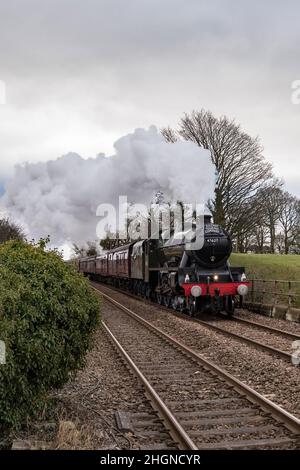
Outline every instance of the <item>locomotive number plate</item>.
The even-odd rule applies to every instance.
[[[214,245],[218,243],[219,241],[219,239],[217,238],[208,238],[206,239],[207,243],[211,244],[209,245]]]

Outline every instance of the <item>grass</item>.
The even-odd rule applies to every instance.
[[[245,254],[233,253],[230,258],[230,262],[232,266],[245,266],[247,276],[251,279],[276,280],[279,281],[298,281],[299,284],[292,284],[291,291],[299,296],[293,298],[292,304],[300,308],[300,256],[298,255],[259,254]],[[264,289],[271,294],[264,296],[266,300],[272,301],[273,298],[272,291],[280,292],[287,295],[289,287],[287,283],[278,283],[275,287],[275,283],[255,283],[254,291]],[[280,295],[278,299],[280,302],[286,304],[288,299],[286,295]]]
[[[82,426],[78,429],[74,423],[70,421],[61,421],[59,424],[59,428],[55,444],[55,449],[64,450],[87,450],[92,448],[92,440],[89,428],[85,426]]]
[[[252,278],[270,279],[283,280],[300,281],[300,255],[288,255],[266,254],[245,254],[233,253],[230,258],[230,262],[232,266],[245,266],[248,275]]]

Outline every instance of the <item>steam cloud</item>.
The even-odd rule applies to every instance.
[[[75,153],[70,153],[58,159],[40,163],[28,163],[16,166],[13,177],[6,183],[5,193],[1,199],[2,207],[18,222],[24,226],[29,236],[37,239],[50,234],[52,243],[59,245],[72,241],[79,243],[96,239],[96,226],[100,219],[96,215],[97,206],[101,203],[109,203],[117,205],[119,195],[126,195],[129,202],[149,204],[158,189],[164,193],[166,200],[204,203],[213,196],[214,182],[214,167],[211,161],[209,151],[201,149],[192,142],[182,141],[167,144],[154,126],[147,130],[138,128],[132,133],[121,138],[114,144],[115,154],[108,158],[101,154],[94,158],[84,159]]]

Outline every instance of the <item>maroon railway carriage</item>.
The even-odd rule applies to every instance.
[[[91,275],[95,274],[99,280],[108,280],[108,278],[112,280],[127,280],[131,279],[131,256],[133,243],[116,248],[96,257],[84,258],[80,260],[80,271],[87,274]]]
[[[95,262],[95,274],[99,276],[100,277],[106,278],[109,274],[108,269],[108,256],[107,254],[103,254],[101,255],[96,257]]]
[[[131,275],[131,267],[130,260],[132,247],[133,244],[122,246],[110,251],[108,255],[108,274],[116,278],[126,279],[130,279]]]
[[[86,257],[84,258],[80,258],[78,263],[79,271],[85,274],[90,274],[88,275],[95,274],[95,257]]]

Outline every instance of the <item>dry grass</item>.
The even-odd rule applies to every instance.
[[[86,424],[77,428],[75,423],[71,421],[60,421],[57,435],[56,440],[54,444],[55,449],[64,450],[87,450],[93,448],[93,444],[92,433],[90,429]]]

